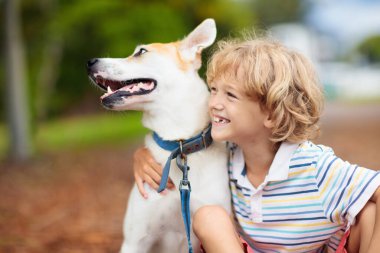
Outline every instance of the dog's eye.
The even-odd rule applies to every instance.
[[[137,51],[134,55],[134,57],[137,57],[149,51],[144,48],[140,48],[139,51]]]

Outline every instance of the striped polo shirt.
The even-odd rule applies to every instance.
[[[355,221],[355,217],[369,200],[380,184],[380,173],[356,165],[352,165],[335,156],[331,148],[307,141],[301,144],[282,143],[272,163],[264,182],[256,188],[249,182],[247,177],[242,150],[234,145],[229,145],[230,157],[228,164],[233,205],[236,223],[240,234],[256,252],[335,252],[344,233]]]

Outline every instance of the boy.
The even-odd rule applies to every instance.
[[[277,43],[264,39],[240,41],[227,41],[219,42],[219,48],[213,55],[208,65],[207,79],[211,92],[209,103],[209,111],[212,123],[212,136],[215,141],[225,141],[229,143],[230,157],[228,166],[235,224],[221,207],[213,206],[201,207],[193,217],[193,229],[201,241],[207,253],[219,252],[343,252],[345,246],[349,252],[376,252],[380,245],[380,226],[374,222],[380,220],[380,174],[375,171],[352,165],[336,157],[330,148],[320,145],[316,145],[309,141],[318,133],[318,122],[323,106],[323,96],[314,70],[309,62],[301,55]],[[145,193],[141,183],[145,181],[155,188],[160,179],[160,167],[149,158],[147,162],[140,162],[150,156],[143,150],[136,153],[135,164],[135,175],[140,191]],[[350,233],[349,242],[345,243]]]

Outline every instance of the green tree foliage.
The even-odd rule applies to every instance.
[[[255,12],[259,23],[257,25],[262,26],[260,27],[266,28],[270,26],[278,23],[287,22],[296,22],[301,20],[303,16],[305,5],[306,4],[299,0],[256,0],[252,2],[252,4]]]
[[[361,43],[358,47],[358,51],[364,56],[366,57],[370,64],[371,63],[380,63],[380,35],[376,35],[378,36],[373,36],[368,38]]]

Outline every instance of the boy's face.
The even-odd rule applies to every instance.
[[[209,103],[209,112],[212,123],[212,136],[214,140],[221,141],[229,141],[235,143],[240,146],[244,146],[244,144],[256,143],[259,141],[268,140],[271,134],[270,129],[272,125],[268,113],[262,110],[258,102],[247,96],[244,92],[238,80],[231,78],[227,78],[223,79],[215,79],[210,85],[211,93]]]

